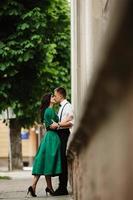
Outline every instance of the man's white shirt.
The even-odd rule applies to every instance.
[[[72,117],[71,123],[74,124],[74,114],[72,106],[65,98],[60,104],[61,105],[58,113],[59,120],[61,116],[61,120],[63,120],[65,118],[70,116],[71,117]]]

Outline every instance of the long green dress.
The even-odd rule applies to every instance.
[[[45,134],[41,141],[39,148],[36,155],[34,159],[32,173],[34,175],[49,175],[54,176],[58,175],[62,172],[61,165],[61,160],[60,143],[60,139],[56,131],[51,130],[47,130]],[[48,108],[46,109],[44,115],[44,121],[46,128],[50,128],[48,127],[54,122],[52,121],[58,122],[58,117],[53,109],[54,108]]]

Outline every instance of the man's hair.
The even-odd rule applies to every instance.
[[[63,87],[59,87],[54,90],[59,93],[65,98],[66,98],[66,91]]]

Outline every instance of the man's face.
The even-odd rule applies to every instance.
[[[54,93],[54,97],[56,102],[59,103],[61,102],[62,98],[61,94],[59,92],[55,91]]]

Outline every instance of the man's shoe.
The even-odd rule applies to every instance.
[[[59,188],[53,193],[53,196],[57,196],[68,195],[68,192],[66,188],[65,189]]]

